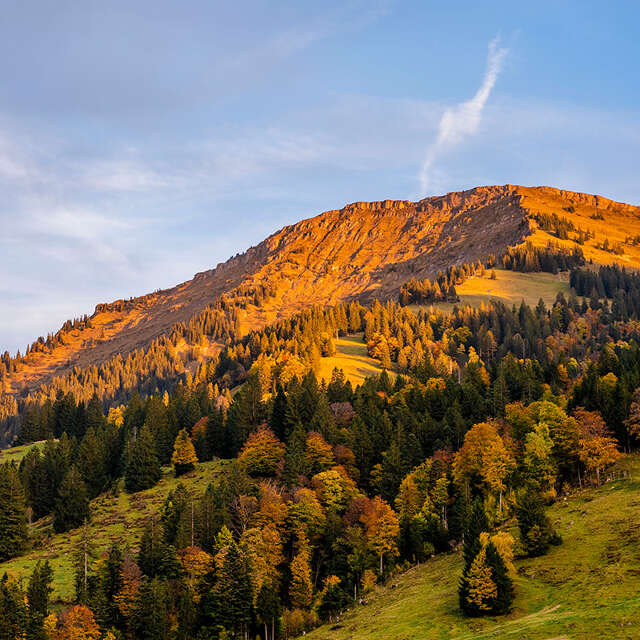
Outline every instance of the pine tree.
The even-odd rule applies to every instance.
[[[74,464],[65,477],[58,491],[58,497],[54,509],[53,529],[59,533],[81,526],[85,520],[90,519],[89,501],[85,484],[80,474]]]
[[[13,464],[5,463],[0,466],[0,562],[21,554],[27,547],[28,539],[27,520],[24,491],[17,469]]]
[[[142,572],[149,578],[159,577],[170,578],[174,578],[180,575],[181,569],[180,564],[176,556],[174,547],[165,543],[162,537],[162,528],[158,522],[152,519],[144,530],[141,540],[139,552],[137,558],[137,562]]]
[[[187,431],[183,428],[176,437],[172,459],[176,477],[193,470],[195,465],[198,461],[195,449]]]
[[[465,562],[465,568],[468,568],[477,554],[480,550],[480,534],[489,530],[488,519],[481,500],[478,497],[474,502],[466,529],[464,533],[464,540],[463,555]]]
[[[131,493],[151,488],[160,480],[162,474],[155,447],[149,427],[145,425],[141,430],[136,439],[130,443],[129,448],[125,473],[125,486],[127,491]]]

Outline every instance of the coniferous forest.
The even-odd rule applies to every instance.
[[[460,612],[471,617],[506,615],[516,598],[514,556],[541,556],[562,542],[545,509],[574,488],[605,483],[620,458],[637,447],[640,436],[640,277],[619,267],[586,268],[581,254],[525,246],[502,257],[502,265],[521,271],[570,269],[571,294],[535,307],[486,302],[475,308],[458,305],[449,313],[422,305],[437,301],[457,302],[456,284],[492,268],[495,261],[453,268],[431,281],[411,280],[402,287],[398,301],[352,302],[328,309],[313,308],[242,337],[234,328],[239,308],[270,292],[250,290],[219,302],[151,348],[87,371],[77,371],[21,403],[18,442],[44,441],[19,462],[0,465],[0,562],[45,543],[31,532],[33,521],[49,518],[53,532],[82,531],[74,557],[74,603],[61,606],[51,599],[52,562],[39,562],[25,581],[6,575],[0,582],[0,638],[134,638],[138,639],[291,638],[360,603],[374,586],[433,556],[462,548],[463,573],[448,577],[458,590]],[[91,552],[92,500],[102,494],[135,493],[155,486],[169,467],[178,479],[195,474],[200,464],[217,459],[219,471],[195,493],[179,483],[146,525],[135,545],[114,544],[96,554]],[[355,387],[338,368],[326,382],[316,377],[321,358],[333,356],[340,336],[357,336],[383,371]],[[193,369],[181,371],[170,355],[178,335],[195,345],[205,336],[220,340],[224,347]],[[16,359],[4,358],[4,367],[16,366]]]

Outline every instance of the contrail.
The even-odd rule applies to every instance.
[[[449,108],[445,111],[440,121],[437,138],[427,151],[420,175],[421,194],[425,194],[429,185],[430,171],[437,157],[442,153],[453,148],[462,141],[465,136],[473,135],[477,131],[481,118],[483,109],[500,73],[508,49],[499,47],[499,37],[495,37],[489,44],[487,64],[482,84],[471,100]]]

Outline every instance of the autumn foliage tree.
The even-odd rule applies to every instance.
[[[285,452],[285,446],[265,424],[262,424],[253,432],[248,437],[239,455],[239,459],[245,466],[247,473],[254,476],[269,476],[274,474]]]
[[[83,605],[74,605],[62,615],[55,636],[56,640],[99,640],[101,633],[91,610],[87,607]]]
[[[384,557],[392,558],[398,555],[398,540],[400,531],[398,517],[391,507],[377,495],[368,505],[368,507],[361,517],[362,521],[366,528],[367,539],[372,550],[379,558],[379,573],[383,576],[383,563]]]
[[[174,450],[172,456],[172,464],[173,462],[176,478],[194,469],[195,465],[198,461],[195,449],[187,431],[183,428],[177,435],[174,445]]]

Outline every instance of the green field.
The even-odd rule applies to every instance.
[[[0,450],[0,464],[7,462],[14,462],[18,465],[21,461],[30,450],[37,447],[42,448],[46,441],[40,441],[34,443],[18,446],[8,449]]]
[[[523,273],[499,269],[495,269],[496,280],[491,280],[489,270],[484,277],[474,276],[455,288],[460,298],[458,305],[464,305],[478,306],[483,302],[490,300],[497,300],[509,305],[518,304],[523,300],[530,306],[536,306],[541,297],[547,306],[552,306],[559,291],[568,296],[570,288],[566,278],[566,274],[537,273]],[[436,303],[433,307],[449,312],[455,305],[451,303]]]
[[[91,503],[92,518],[90,530],[94,550],[97,556],[115,542],[135,548],[138,544],[143,527],[152,515],[156,515],[169,492],[181,482],[190,491],[201,494],[224,462],[199,463],[195,471],[176,480],[170,468],[164,468],[162,480],[152,489],[133,494],[119,491],[117,495],[107,493],[100,496]],[[54,570],[53,602],[71,602],[74,596],[73,573],[73,556],[78,544],[80,530],[73,530],[64,534],[53,534],[50,517],[33,524],[32,531],[35,542],[34,549],[22,556],[0,564],[0,576],[6,572],[21,577],[27,577],[38,560],[49,560]],[[11,449],[2,453],[13,453]]]
[[[393,579],[368,597],[368,603],[346,613],[338,623],[321,627],[307,636],[311,640],[383,640],[487,640],[491,638],[512,638],[516,640],[574,640],[591,638],[628,640],[640,638],[640,457],[636,456],[625,463],[633,477],[605,484],[602,488],[589,490],[554,505],[548,512],[565,542],[542,558],[517,560],[517,594],[513,613],[501,618],[467,619],[460,615],[457,604],[457,580],[463,567],[460,552],[439,556]]]
[[[367,377],[379,375],[382,371],[377,360],[369,357],[366,345],[363,341],[363,333],[340,338],[335,341],[336,356],[321,358],[319,371],[317,376],[319,380],[324,379],[329,383],[334,368],[343,370],[347,379],[351,381],[353,386],[362,384]]]

